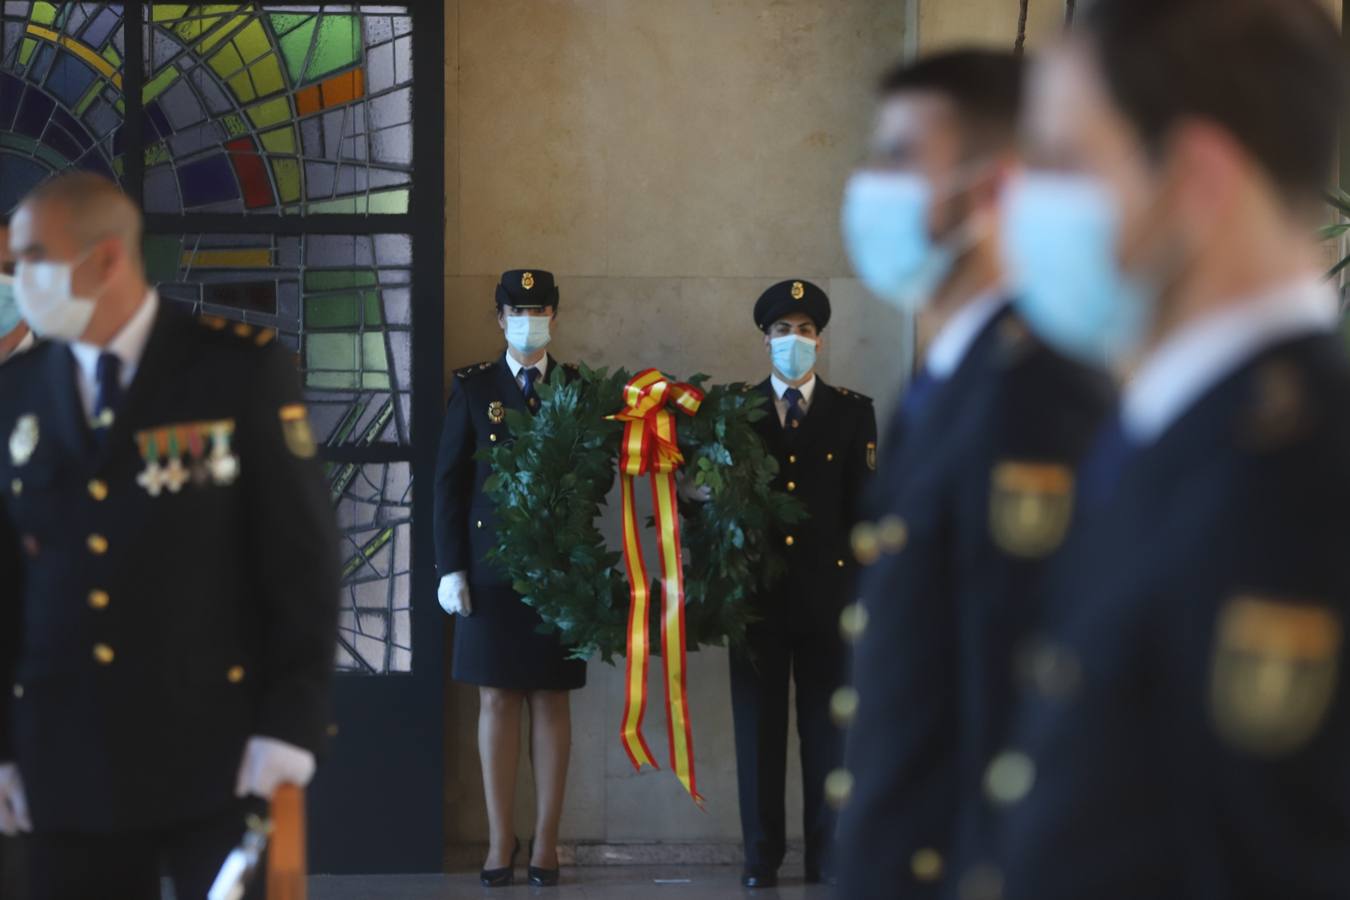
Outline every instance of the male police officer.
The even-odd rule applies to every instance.
[[[338,587],[335,531],[291,357],[247,326],[206,325],[171,313],[146,285],[140,264],[140,214],[113,183],[80,172],[52,179],[25,198],[10,224],[19,301],[26,319],[47,341],[0,370],[0,485],[0,756],[0,830],[29,830],[31,889],[36,900],[159,897],[161,865],[172,875],[179,897],[204,897],[220,864],[244,831],[245,796],[268,799],[280,783],[306,784],[327,722],[327,696],[335,647]]]
[[[1033,324],[1068,350],[1136,360],[1119,415],[1083,468],[1084,516],[1051,580],[1045,626],[1032,647],[1027,699],[1014,738],[989,761],[989,800],[1007,808],[1004,867],[976,867],[964,874],[969,896],[1026,900],[1200,898],[1307,900],[1346,896],[1350,882],[1350,668],[1345,658],[1350,606],[1350,366],[1338,335],[1336,293],[1323,282],[1313,237],[1346,93],[1345,54],[1332,22],[1315,0],[1101,0],[1086,12],[1081,32],[1050,52],[1031,83],[1028,124],[1033,171],[1010,189],[1008,241]]]
[[[830,719],[829,700],[844,678],[844,649],[834,624],[851,596],[855,572],[847,546],[866,479],[875,466],[876,424],[871,399],[827,384],[815,374],[816,360],[831,313],[829,298],[818,286],[801,279],[771,286],[754,306],[754,321],[765,336],[773,373],[756,388],[769,402],[770,413],[756,427],[781,469],[775,485],[803,501],[810,517],[782,537],[788,573],[757,602],[761,620],[749,626],[747,648],[731,656],[731,681],[741,818],[745,848],[745,887],[774,887],[786,847],[784,800],[790,678],[795,681],[802,768],[807,881],[831,878],[834,814],[825,801],[825,778],[842,757],[842,738]]]
[[[982,766],[1005,723],[1008,675],[1017,625],[1031,613],[1035,580],[1066,534],[1074,498],[1073,468],[1111,400],[1108,381],[1055,354],[1032,337],[1010,304],[998,253],[999,197],[1013,160],[1021,65],[1011,53],[956,50],[900,67],[884,78],[872,164],[853,178],[845,204],[846,238],[858,272],[878,296],[910,311],[924,306],[940,325],[890,431],[877,523],[858,529],[855,546],[860,561],[874,565],[863,574],[862,606],[845,617],[846,628],[858,638],[853,688],[840,695],[841,712],[857,711],[848,740],[847,769],[833,784],[855,782],[840,826],[841,882],[848,898],[939,896],[944,870],[988,823],[978,813]]]

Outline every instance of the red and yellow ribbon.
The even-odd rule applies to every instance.
[[[666,681],[666,707],[672,769],[696,803],[703,805],[696,787],[692,731],[688,710],[686,680],[684,589],[675,473],[685,460],[677,444],[676,417],[668,405],[691,417],[699,411],[704,393],[691,385],[674,382],[657,370],[650,369],[636,375],[624,389],[625,409],[608,418],[625,424],[619,463],[624,537],[624,552],[631,597],[627,644],[626,699],[621,736],[626,751],[635,768],[658,767],[642,734],[650,650],[648,629],[650,602],[650,583],[642,553],[634,492],[635,479],[645,474],[651,477],[663,586],[663,603],[661,635]]]

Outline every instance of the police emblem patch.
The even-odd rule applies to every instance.
[[[805,294],[804,283],[797,281],[792,284],[790,292],[791,296],[794,300],[802,300]]]
[[[522,275],[521,282],[522,288],[528,291],[532,289],[535,285],[535,279],[533,273],[527,271]]]
[[[877,467],[877,446],[875,442],[868,442],[866,449],[866,462],[869,470],[876,471]]]
[[[25,414],[18,419],[9,439],[9,450],[13,466],[23,466],[31,459],[37,447],[39,440],[39,422],[37,416],[32,414]]]
[[[281,408],[279,412],[287,448],[296,458],[309,459],[317,455],[317,447],[307,415],[307,410],[303,404],[291,404]]]
[[[991,474],[990,525],[992,539],[999,548],[1010,555],[1026,558],[1040,558],[1048,555],[1059,547],[1067,532],[1073,509],[1074,485],[1073,475],[1067,466],[1055,464],[1020,462],[1003,462],[996,465]]]
[[[1343,623],[1336,612],[1320,604],[1246,595],[1231,599],[1219,616],[1211,674],[1210,699],[1213,718],[1219,734],[1232,745],[1260,756],[1278,756],[1298,749],[1317,734],[1334,697],[1339,671],[1339,656],[1343,638]]]
[[[505,411],[502,401],[492,401],[489,405],[487,414],[489,421],[493,424],[500,424],[504,422],[505,418]]]

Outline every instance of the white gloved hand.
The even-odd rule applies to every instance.
[[[677,492],[680,498],[687,501],[705,503],[711,501],[712,493],[710,486],[696,484],[696,477],[688,474],[682,468],[677,475]]]
[[[316,760],[311,752],[279,740],[263,736],[253,736],[247,743],[238,774],[235,794],[239,797],[254,795],[270,801],[277,788],[285,783],[301,787],[307,786],[315,772]]]
[[[444,575],[439,582],[438,591],[438,599],[441,606],[447,614],[468,616],[472,615],[472,606],[466,572],[462,571]]]
[[[0,834],[15,836],[19,831],[32,832],[32,825],[28,809],[25,790],[17,766],[13,764],[0,764]]]

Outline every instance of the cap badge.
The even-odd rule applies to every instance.
[[[532,272],[526,272],[522,275],[521,282],[523,289],[530,290],[535,286],[535,278]]]
[[[795,300],[802,300],[804,296],[805,292],[804,284],[798,280],[792,283],[791,292],[791,297]]]

